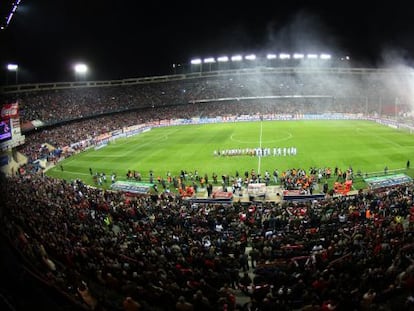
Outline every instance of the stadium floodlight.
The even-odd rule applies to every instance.
[[[282,53],[279,55],[279,59],[290,59],[291,57],[291,55],[286,53]]]
[[[202,60],[198,58],[196,59],[192,59],[191,62],[192,65],[198,65],[202,63]]]
[[[229,58],[226,56],[220,56],[222,57],[218,57],[217,60],[219,62],[228,62]]]
[[[303,59],[304,58],[304,54],[298,53],[294,53],[293,56],[294,59]]]
[[[231,57],[231,61],[242,61],[242,56],[240,55],[235,55]]]
[[[320,59],[327,60],[331,59],[331,55],[329,54],[320,54]]]
[[[210,57],[209,58],[205,58],[204,61],[205,64],[208,64],[209,71],[211,71],[212,67],[212,64],[216,62],[215,59],[216,58]]]
[[[18,69],[18,65],[16,64],[8,64],[7,67],[8,70],[11,71],[17,71]]]
[[[81,64],[76,64],[74,67],[75,73],[81,74],[85,74],[88,70],[88,68],[85,64],[79,63]]]
[[[215,63],[215,59],[212,57],[208,57],[210,58],[206,58],[202,61],[205,63],[211,63],[209,64],[214,63]]]
[[[316,54],[307,54],[307,59],[318,59],[318,55]]]
[[[8,71],[14,71],[15,73],[15,84],[18,84],[18,65],[16,64],[8,64],[7,67]]]
[[[276,54],[267,54],[266,58],[269,60],[276,59],[277,58]]]
[[[86,64],[82,63],[79,63],[74,65],[75,79],[78,80],[85,80],[86,75],[88,71],[88,68]]]
[[[250,55],[246,55],[245,58],[247,60],[255,60],[256,59],[256,55],[252,54],[248,54]]]

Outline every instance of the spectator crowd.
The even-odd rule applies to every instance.
[[[141,310],[179,310],[176,304],[187,304],[195,310],[258,310],[279,309],[334,310],[413,309],[414,269],[414,242],[412,233],[414,217],[413,185],[409,184],[373,191],[361,191],[354,196],[330,197],[318,201],[234,204],[205,203],[194,204],[175,195],[163,193],[156,196],[129,196],[125,193],[106,191],[90,187],[77,180],[70,182],[54,179],[41,174],[26,174],[9,177],[2,190],[7,194],[3,216],[4,230],[13,243],[36,267],[51,284],[79,299],[94,310],[122,310],[124,301],[127,297],[138,304]],[[243,305],[238,304],[235,296],[238,289],[251,299]],[[253,278],[244,277],[242,272],[254,272]]]
[[[404,310],[414,310],[414,239],[413,235],[414,209],[412,183],[374,190],[361,190],[355,195],[335,197],[328,195],[322,200],[296,202],[202,203],[193,203],[173,193],[132,196],[126,193],[104,190],[88,186],[78,179],[70,182],[47,177],[42,170],[26,169],[2,180],[3,205],[2,228],[7,237],[48,283],[78,300],[89,310]],[[23,120],[41,119],[53,126],[27,133],[26,144],[18,149],[32,161],[44,156],[54,160],[44,143],[60,148],[113,130],[154,120],[235,114],[246,115],[272,113],[310,113],[322,111],[317,102],[238,101],[195,103],[199,99],[212,99],[266,95],[307,94],[330,95],[339,84],[323,85],[325,80],[291,76],[285,77],[262,76],[259,84],[253,76],[213,79],[200,79],[133,86],[70,90],[40,91],[35,94],[19,94]],[[358,99],[343,106],[326,108],[361,113],[376,111],[377,107],[361,107]],[[381,82],[370,77],[373,89],[381,88]],[[352,84],[352,89],[364,95],[367,89]],[[338,77],[339,82],[351,87],[347,77]],[[238,295],[248,297],[247,301],[241,304]],[[74,120],[61,126],[60,121]]]
[[[408,108],[408,99],[404,93],[399,93],[400,85],[405,85],[404,75],[396,72],[374,74],[370,72],[363,74],[349,71],[337,72],[322,71],[305,73],[292,72],[263,73],[252,71],[217,76],[175,79],[169,81],[140,83],[129,85],[40,90],[3,94],[1,101],[6,104],[18,100],[20,108],[20,116],[23,122],[35,120],[39,120],[47,124],[52,124],[104,114],[138,109],[180,105],[203,102],[213,103],[224,99],[244,102],[240,114],[248,114],[253,109],[257,109],[256,105],[252,105],[251,98],[261,97],[260,113],[280,111],[287,113],[309,113],[336,112],[374,114],[388,114],[395,115],[396,100],[398,99],[398,113],[406,112]],[[206,106],[194,107],[201,115],[208,110]],[[232,105],[221,106],[224,114],[231,112]],[[291,105],[292,101],[285,97],[294,96],[295,105]],[[300,100],[299,96],[306,96],[306,99]],[[281,98],[270,100],[270,96]]]

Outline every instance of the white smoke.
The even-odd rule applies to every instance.
[[[384,86],[389,93],[394,95],[395,99],[397,105],[408,105],[413,112],[414,110],[414,69],[406,51],[398,48],[389,48],[382,50],[380,67],[389,70],[389,74],[384,74],[383,78]]]

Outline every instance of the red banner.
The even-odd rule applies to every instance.
[[[18,103],[13,103],[9,104],[4,104],[1,110],[1,118],[4,119],[17,118],[18,116]]]

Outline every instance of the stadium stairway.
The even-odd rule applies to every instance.
[[[6,153],[8,157],[8,164],[1,167],[1,170],[5,175],[10,176],[14,175],[20,167],[28,162],[28,160],[26,156],[25,156],[21,153],[17,151],[13,150],[14,151],[7,151]]]

